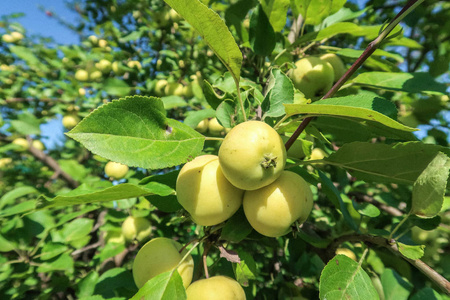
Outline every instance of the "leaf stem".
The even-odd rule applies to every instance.
[[[393,236],[397,231],[404,223],[408,218],[409,218],[410,214],[409,212],[402,220],[402,222],[401,220],[390,234],[388,239],[390,240],[394,237]]]
[[[216,141],[223,141],[224,139],[225,138],[213,137],[205,137],[205,140]]]
[[[240,108],[242,112],[245,123],[247,120],[247,118],[244,106],[241,95],[240,91],[240,87],[239,82],[235,77],[235,82],[237,90],[237,97],[239,102]]]

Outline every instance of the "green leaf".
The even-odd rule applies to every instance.
[[[61,243],[57,243],[49,242],[44,245],[40,255],[42,255],[39,257],[43,260],[48,260],[53,258],[63,253],[68,249],[67,245]]]
[[[82,238],[86,236],[90,233],[92,229],[94,224],[94,220],[85,218],[80,218],[72,221],[71,222],[64,225],[61,231],[63,237],[65,242],[68,242],[76,240]]]
[[[122,97],[130,94],[131,90],[130,86],[124,81],[120,79],[116,78],[109,78],[104,82],[102,87],[105,92],[110,95]]]
[[[75,128],[70,131],[67,135],[80,142],[90,151],[110,160],[132,166],[154,169],[158,169],[178,165],[185,162],[191,157],[195,157],[199,155],[203,147],[204,137],[188,126],[175,120],[166,118],[162,101],[158,98],[152,97],[134,96],[113,101],[98,108],[81,121]]]
[[[267,93],[265,98],[262,104],[262,108],[265,116],[272,117],[279,117],[285,114],[285,109],[283,104],[292,104],[294,100],[294,90],[293,85],[291,81],[281,70],[277,69],[272,69],[269,77],[269,81],[267,87]]]
[[[10,122],[13,127],[20,133],[24,135],[40,134],[40,127],[39,129],[40,124],[39,120],[33,115],[27,112],[18,115],[18,120],[13,120]]]
[[[327,17],[323,22],[323,27],[327,27],[333,24],[344,21],[356,19],[357,18],[363,14],[368,10],[371,9],[371,6],[368,6],[363,9],[359,11],[354,12],[350,9],[345,7],[343,7],[338,11],[334,14]]]
[[[16,248],[13,243],[9,241],[1,235],[0,236],[0,252],[9,252],[15,249],[17,249]]]
[[[354,208],[359,214],[372,218],[379,216],[381,212],[380,211],[377,207],[370,203],[364,203],[366,202],[359,203],[352,199],[352,203]]]
[[[128,299],[134,294],[136,288],[131,271],[124,268],[113,268],[103,273],[98,280],[95,286],[94,294],[103,296],[105,298],[109,299],[115,297],[120,290],[120,294]]]
[[[431,288],[429,287],[425,287],[420,290],[411,297],[410,300],[425,300],[423,299],[430,300],[444,300],[444,298],[437,292]]]
[[[391,58],[395,60],[400,63],[404,62],[404,57],[399,54],[386,51],[384,50],[378,49],[370,56],[374,57],[372,56]],[[347,57],[352,58],[358,58],[363,54],[364,50],[358,50],[349,48],[345,48],[340,50],[336,52],[336,54]]]
[[[173,189],[163,184],[156,182],[149,182],[148,184],[142,185],[138,185],[129,183],[125,183],[101,189],[90,187],[86,185],[82,185],[68,193],[54,197],[53,199],[41,195],[38,199],[36,206],[37,209],[65,206],[112,201],[144,196],[155,194],[162,196],[166,196],[173,193]]]
[[[423,245],[409,245],[401,243],[397,241],[396,243],[399,250],[401,254],[410,259],[415,260],[420,259],[424,254],[424,250],[425,246]]]
[[[289,8],[290,0],[260,0],[260,3],[273,28],[274,32],[280,32],[285,27],[288,9]]]
[[[354,83],[378,89],[382,89],[412,93],[422,93],[442,95],[446,94],[446,85],[438,82],[434,80],[429,73],[399,73],[377,72],[367,72],[359,75],[352,81]]]
[[[46,273],[56,271],[63,271],[66,273],[64,274],[69,274],[73,273],[74,263],[73,259],[72,258],[69,253],[65,253],[51,260],[47,261],[46,261],[40,264],[36,271],[40,273]]]
[[[245,286],[249,286],[249,279],[256,279],[258,275],[258,269],[252,255],[244,251],[239,251],[238,254],[240,259],[240,263],[236,263],[232,265],[234,273],[235,273],[236,279],[241,285]]]
[[[43,71],[45,72],[48,71],[48,67],[46,65],[39,61],[39,60],[32,51],[31,49],[21,46],[12,45],[9,48],[11,51],[13,53],[23,60],[31,67],[36,70]]]
[[[276,36],[274,30],[271,25],[261,5],[258,5],[256,9],[253,12],[250,18],[249,39],[250,44],[253,51],[257,54],[263,56],[269,56],[272,52],[275,47],[276,40]]]
[[[319,290],[319,296],[321,300],[349,299],[356,300],[358,299],[365,300],[380,299],[375,289],[370,278],[360,265],[351,259],[344,255],[338,255],[331,259],[323,270],[320,277]]]
[[[72,178],[78,181],[82,181],[89,174],[90,170],[88,169],[87,169],[76,160],[58,160],[58,163],[63,171],[70,175]]]
[[[161,99],[164,105],[164,109],[168,110],[180,107],[184,107],[188,106],[188,104],[183,98],[178,96],[173,95],[171,96],[162,97]]]
[[[15,200],[26,195],[38,193],[38,192],[34,187],[28,186],[22,186],[17,188],[16,188],[4,194],[0,199],[0,211],[6,205],[14,203]]]
[[[196,111],[192,111],[188,113],[186,119],[185,117],[184,123],[192,128],[196,128],[196,127],[202,120],[215,117],[216,112],[212,109],[203,109]]]
[[[80,299],[80,298],[89,296],[93,295],[95,287],[96,284],[99,278],[99,274],[95,271],[90,271],[87,275],[82,278],[81,279],[77,284],[76,288],[77,288],[76,296]]]
[[[386,269],[381,276],[381,280],[385,296],[385,300],[407,300],[413,288],[413,286],[392,269]]]
[[[253,230],[253,229],[247,220],[244,213],[243,209],[241,208],[227,221],[221,232],[221,238],[230,242],[237,243],[241,241],[247,237]]]
[[[240,76],[240,71],[242,63],[242,54],[232,35],[219,15],[197,0],[163,0],[183,17],[194,29],[198,31],[200,35],[215,53],[225,66],[233,75],[236,82],[239,82]]]
[[[131,300],[167,300],[178,299],[180,300],[187,299],[186,293],[183,284],[182,280],[177,270],[176,270],[163,273],[156,276],[150,280],[135,294]]]
[[[408,184],[412,185],[423,171],[433,159],[439,151],[450,153],[450,149],[434,145],[417,142],[399,143],[392,145],[367,143],[361,142],[353,142],[345,144],[336,152],[323,159],[328,163],[341,167],[347,170],[354,176],[361,180],[372,182],[379,182]]]
[[[160,210],[164,212],[170,213],[175,212],[183,208],[179,203],[175,194],[176,182],[178,175],[179,171],[174,171],[165,174],[159,175],[154,175],[143,179],[140,183],[143,184],[147,184],[152,182],[157,183],[163,185],[167,188],[167,192],[163,194],[156,194],[149,196],[144,197]],[[169,189],[173,192],[168,196]]]
[[[0,211],[0,217],[4,217],[19,214],[26,212],[29,212],[35,208],[37,201],[35,200],[30,200],[28,201],[22,202],[16,205],[7,208]]]
[[[439,213],[442,207],[448,179],[450,167],[450,159],[446,154],[439,152],[422,172],[415,182],[413,188],[411,213],[425,218],[429,218],[433,217]]]
[[[310,0],[306,1],[298,1],[306,7],[307,7],[306,11],[303,15],[305,19],[304,23],[308,24],[317,25],[321,23],[325,18],[341,9],[344,4],[345,4],[346,0],[329,1],[329,0]]]

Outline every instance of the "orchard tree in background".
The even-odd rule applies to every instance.
[[[450,251],[449,143],[448,74],[450,59],[450,3],[442,0],[395,2],[369,0],[362,11],[354,1],[260,0],[69,0],[66,4],[80,15],[76,24],[70,24],[52,11],[42,10],[80,36],[80,44],[60,46],[47,37],[32,36],[19,24],[21,13],[1,17],[0,73],[0,299],[93,299],[278,299],[449,299]],[[58,127],[66,133],[59,142],[46,149],[55,138]],[[418,139],[413,133],[419,127],[427,130]]]

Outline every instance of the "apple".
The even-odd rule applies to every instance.
[[[306,98],[311,98],[313,99],[323,95],[331,88],[334,80],[334,70],[330,63],[323,61],[317,57],[310,56],[299,60],[295,63],[296,68],[289,71],[288,74],[294,85],[294,86],[304,94]]]
[[[178,201],[191,216],[195,223],[204,226],[212,226],[223,222],[232,216],[238,210],[242,203],[242,199],[244,191],[235,187],[226,179],[221,170],[217,156],[213,155],[204,155],[196,158],[183,166],[178,176],[176,183],[176,192]]]
[[[99,40],[95,35],[92,35],[88,37],[88,41],[94,46],[96,46],[98,44]]]
[[[99,39],[98,42],[98,46],[101,48],[106,48],[108,44],[108,43],[107,41],[103,39]]]
[[[33,140],[32,142],[32,146],[37,149],[41,151],[43,151],[45,148],[44,144],[41,141],[37,140]]]
[[[161,97],[165,95],[164,90],[165,92],[165,88],[168,84],[168,81],[163,79],[157,81],[154,88],[154,92],[156,96]]]
[[[326,157],[328,156],[326,152],[320,148],[314,148],[311,153],[310,160],[321,160]]]
[[[209,120],[207,119],[205,119],[201,121],[200,122],[195,129],[197,131],[201,133],[206,133],[208,130],[208,126]]]
[[[79,122],[79,118],[77,116],[73,115],[66,115],[68,116],[64,116],[62,120],[62,123],[65,128],[70,130],[71,129],[75,127],[78,123]]]
[[[0,168],[4,168],[4,167],[12,162],[12,158],[0,158]]]
[[[159,237],[151,240],[144,245],[139,251],[134,260],[132,269],[133,277],[137,287],[140,288],[150,279],[162,273],[170,271],[177,267],[183,257],[187,254],[187,250],[185,248],[180,254],[181,244],[165,237]],[[187,288],[191,282],[193,275],[194,263],[191,255],[188,255],[186,259],[178,266],[177,270],[181,277],[185,288]]]
[[[84,82],[89,80],[89,74],[86,70],[82,69],[78,70],[77,70],[75,74],[75,78],[76,80]]]
[[[18,32],[12,32],[11,35],[14,40],[14,42],[17,42],[23,39],[24,37],[22,33]]]
[[[13,36],[9,34],[5,34],[2,36],[2,40],[7,43],[14,43],[15,41],[16,40],[12,37]]]
[[[13,140],[12,144],[18,146],[15,150],[19,152],[25,151],[29,149],[29,145],[28,141],[24,138],[17,138]]]
[[[183,85],[177,82],[170,82],[165,86],[164,90],[164,94],[167,96],[171,95],[183,97]]]
[[[291,158],[299,159],[303,159],[305,157],[305,153],[303,148],[303,144],[302,141],[296,139],[287,152],[287,156]],[[289,139],[289,137],[285,136],[281,136],[282,139],[285,144]]]
[[[103,73],[109,73],[111,70],[111,62],[105,59],[101,59],[98,63],[95,64],[96,68],[97,68]]]
[[[116,61],[112,63],[112,69],[114,73],[120,76],[122,76],[125,72],[124,68],[123,70],[123,65],[120,63]]]
[[[345,73],[347,71],[345,66],[343,62],[336,54],[328,53],[320,56],[320,60],[330,63],[333,68],[334,72],[334,82],[335,82],[341,78]]]
[[[174,9],[170,9],[169,14],[168,12],[169,16],[169,17],[172,21],[173,22],[178,22],[183,19],[182,18]]]
[[[182,92],[184,96],[184,97],[188,98],[192,98],[194,96],[192,84],[190,83],[189,83],[183,87],[183,92]]]
[[[338,248],[335,253],[336,253],[337,256],[339,254],[344,255],[354,260],[354,261],[358,261],[357,260],[356,256],[354,252],[347,248]]]
[[[244,291],[241,285],[235,280],[229,277],[223,276],[214,276],[209,278],[196,281],[189,286],[186,291],[187,296],[187,300],[245,300],[246,296]]]
[[[152,230],[151,223],[146,218],[140,217],[134,217],[130,216],[125,219],[122,225],[122,233],[124,237],[127,241],[134,241],[132,240],[142,241],[149,238],[150,234]]]
[[[129,169],[128,166],[120,163],[110,161],[105,165],[105,169],[104,170],[106,175],[109,177],[116,179],[116,180],[121,179],[126,175]]]
[[[138,61],[128,61],[127,66],[130,68],[135,68],[139,70],[141,70],[142,67],[140,62]]]
[[[78,94],[81,96],[85,96],[86,94],[86,90],[83,88],[79,88],[78,90]]]
[[[102,78],[103,75],[101,71],[99,70],[93,70],[89,75],[89,79],[93,81],[96,81]]]
[[[103,236],[105,243],[106,244],[110,243],[123,244],[125,243],[125,239],[122,233],[123,232],[111,231],[106,231],[108,232],[104,232],[104,236]]]
[[[223,135],[225,132],[225,128],[218,122],[217,118],[213,118],[209,120],[208,127],[209,132],[211,135],[218,136]]]
[[[263,235],[270,237],[277,237],[282,236],[288,233],[292,224],[296,221],[302,223],[308,218],[313,206],[313,195],[308,183],[299,175],[293,172],[287,171],[283,171],[280,177],[270,184],[259,189],[245,192],[243,202],[244,212],[251,226],[258,232]]]

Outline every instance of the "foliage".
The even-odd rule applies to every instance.
[[[80,15],[76,24],[70,24],[50,10],[45,12],[81,37],[78,45],[58,45],[48,38],[28,35],[17,14],[1,17],[1,34],[9,34],[0,41],[0,299],[186,299],[186,294],[177,271],[162,273],[137,290],[131,271],[134,257],[145,241],[126,241],[122,235],[122,223],[128,216],[145,217],[152,225],[151,237],[167,237],[187,246],[195,261],[194,281],[209,276],[224,275],[238,280],[249,299],[285,299],[296,297],[311,299],[447,299],[449,271],[450,204],[449,187],[448,110],[448,67],[450,59],[450,4],[444,1],[428,0],[410,13],[369,57],[364,50],[401,8],[381,0],[369,0],[361,11],[353,1],[261,0],[137,0],[71,0],[66,4]],[[202,154],[217,154],[225,132],[246,120],[260,120],[270,125],[287,140],[308,117],[311,122],[297,139],[298,155],[289,154],[285,168],[301,176],[311,185],[315,204],[305,224],[294,223],[289,234],[276,238],[265,237],[252,229],[241,207],[228,221],[214,226],[197,226],[176,199],[176,179],[183,164]],[[336,53],[348,69],[362,54],[367,60],[332,97],[307,99],[293,84],[289,76],[298,58]],[[109,160],[128,165],[130,169],[124,178],[117,181],[105,175],[104,167]],[[194,130],[203,119],[217,118],[224,130]],[[64,129],[61,120],[64,115],[81,121],[72,129]],[[334,253],[338,247],[352,250],[358,261]],[[323,159],[310,160],[312,148],[323,150]],[[48,132],[49,126],[66,134],[58,140]],[[13,142],[16,138],[27,138],[28,150]],[[48,146],[44,151],[33,146],[32,140],[39,140]],[[418,128],[427,132],[414,135]]]

